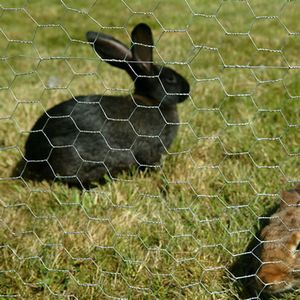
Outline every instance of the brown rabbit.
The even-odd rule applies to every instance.
[[[300,287],[300,185],[293,190],[285,191],[282,192],[281,203],[277,211],[271,216],[269,225],[264,228],[261,233],[261,243],[258,249],[258,256],[261,262],[261,265],[256,275],[257,288],[262,292],[271,294],[284,292],[294,288]]]

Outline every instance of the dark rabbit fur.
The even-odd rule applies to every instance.
[[[183,77],[171,69],[153,64],[152,56],[153,48],[153,41],[151,29],[145,24],[140,23],[132,30],[132,44],[130,49],[122,43],[110,36],[102,33],[87,32],[86,37],[100,57],[113,66],[124,69],[134,81],[135,87],[134,94],[126,96],[106,96],[100,95],[78,96],[55,106],[42,115],[34,125],[25,146],[25,171],[22,175],[37,179],[51,179],[58,178],[70,184],[80,184],[84,186],[94,181],[99,181],[107,174],[112,177],[122,170],[126,170],[133,166],[155,166],[159,161],[162,155],[171,144],[176,134],[179,122],[176,105],[188,98],[189,84]]]

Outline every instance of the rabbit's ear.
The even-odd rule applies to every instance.
[[[296,191],[298,190],[291,190],[287,191],[283,191],[281,195],[282,203],[281,201],[281,206],[283,207],[287,206],[300,204],[300,194]]]
[[[131,36],[132,41],[132,45],[131,52],[132,50],[133,60],[136,62],[144,69],[148,72],[150,72],[152,68],[153,62],[153,38],[151,30],[149,26],[143,23],[139,23],[133,30]]]
[[[119,68],[124,69],[129,72],[133,72],[132,71],[127,61],[131,61],[133,58],[130,49],[125,45],[111,36],[101,33],[89,31],[86,34],[87,41],[90,42],[93,47],[100,57],[110,64]]]

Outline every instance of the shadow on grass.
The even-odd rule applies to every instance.
[[[82,182],[76,177],[71,180],[67,179],[61,178],[56,177],[48,164],[44,162],[35,162],[34,165],[33,172],[30,167],[31,163],[26,161],[25,159],[21,159],[16,165],[11,174],[11,177],[20,178],[37,182],[41,182],[44,180],[48,181],[49,183],[58,181],[64,183],[70,188],[74,187],[80,190],[90,190],[98,185],[88,182]],[[99,180],[99,184],[102,185],[106,183],[105,179]],[[42,172],[38,171],[42,169]]]
[[[11,173],[11,177],[17,178],[21,178],[25,180],[30,180],[40,182],[45,180],[49,182],[60,182],[66,185],[71,188],[74,187],[80,190],[89,190],[106,184],[110,182],[119,180],[118,177],[114,177],[114,175],[106,174],[96,182],[88,182],[90,181],[83,182],[76,176],[71,176],[67,178],[60,177],[55,175],[49,164],[45,162],[27,162],[23,157],[16,165]],[[133,178],[137,176],[138,173],[142,173],[146,176],[151,176],[151,174],[158,171],[159,167],[153,166],[144,166],[142,165],[137,167],[133,166],[127,170],[121,171],[115,176],[125,174],[128,176]],[[38,171],[42,169],[42,172]]]

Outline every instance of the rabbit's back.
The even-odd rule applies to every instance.
[[[78,178],[82,182],[99,180],[105,173],[109,173],[113,176],[123,170],[127,169],[133,165],[152,165],[158,162],[161,156],[170,145],[176,134],[178,123],[176,106],[164,108],[139,106],[130,98],[126,97],[94,96],[80,96],[62,103],[54,107],[41,116],[34,126],[25,146],[25,158],[31,162],[27,165],[35,174],[39,173],[43,178],[53,178],[57,176],[64,176],[67,181],[72,182]]]

